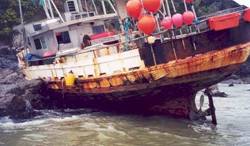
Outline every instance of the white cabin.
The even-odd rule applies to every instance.
[[[65,5],[65,11],[64,16],[62,16],[64,22],[58,18],[53,17],[49,17],[50,19],[43,20],[36,22],[34,22],[24,25],[27,38],[27,44],[29,47],[29,52],[34,55],[40,56],[42,57],[46,52],[50,51],[55,53],[60,50],[69,49],[80,49],[82,41],[83,36],[86,35],[90,36],[110,31],[109,28],[111,23],[114,25],[119,26],[118,14],[115,8],[112,3],[108,0],[101,0],[100,3],[102,5],[102,9],[96,7],[96,3],[92,0],[86,0],[84,4],[82,0],[66,0]],[[108,11],[106,8],[107,6],[112,8]],[[119,30],[117,27],[114,29]]]
[[[27,38],[26,40],[28,49],[28,65],[24,67],[24,73],[28,79],[44,78],[46,79],[55,77],[58,78],[63,78],[69,71],[73,71],[76,76],[83,77],[97,77],[103,75],[109,75],[141,68],[145,66],[140,57],[139,51],[135,44],[128,44],[130,49],[124,51],[124,38],[123,34],[121,32],[121,18],[126,18],[125,5],[126,0],[116,1],[117,11],[110,0],[100,0],[97,9],[95,0],[65,0],[65,12],[63,16],[58,12],[59,18],[55,18],[51,13],[51,5],[53,5],[53,0],[46,0],[47,7],[44,9],[48,19],[27,24],[24,26]],[[90,39],[90,45],[86,46],[84,45],[83,38],[87,35]]]

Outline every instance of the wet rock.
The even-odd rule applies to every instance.
[[[222,82],[222,83],[229,84],[245,84],[245,83],[241,78],[237,79],[233,79],[232,78],[228,79]]]
[[[226,92],[221,92],[218,87],[218,85],[212,85],[214,86],[210,86],[209,88],[211,92],[211,95],[215,97],[228,97],[228,94],[224,93]]]
[[[6,114],[10,116],[12,118],[18,119],[19,118],[29,118],[37,114],[34,112],[32,107],[29,101],[22,96],[14,96],[11,101],[7,108],[6,109]]]
[[[39,87],[42,85],[42,81],[37,80],[35,81],[25,81],[25,79],[18,79],[23,81],[21,82],[13,82],[13,84],[8,84],[10,83],[4,84],[0,84],[1,91],[0,96],[0,116],[9,116],[13,118],[28,118],[33,116],[36,115],[36,114],[33,109],[31,102],[35,99],[42,95],[38,94]]]
[[[213,93],[212,96],[217,97],[229,97],[227,96],[229,95],[224,92],[215,92],[217,93]]]
[[[33,107],[31,103],[36,99],[40,99],[42,98],[40,94],[39,93],[43,84],[42,81],[38,80],[31,81],[27,81],[17,67],[17,63],[15,57],[14,53],[13,55],[9,50],[4,50],[0,49],[1,54],[0,57],[0,116],[9,116],[13,118],[28,118],[33,116],[37,114],[34,112]]]
[[[240,69],[236,74],[237,75],[245,82],[243,83],[250,84],[250,58],[249,58],[246,63],[241,66]]]
[[[246,84],[250,84],[250,75],[249,73],[249,77],[246,77],[242,78],[243,82]]]

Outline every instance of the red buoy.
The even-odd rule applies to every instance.
[[[144,8],[148,11],[151,12],[156,13],[161,7],[161,0],[142,0]]]
[[[140,0],[129,0],[126,5],[127,14],[131,17],[135,18],[136,19],[141,15],[142,9],[142,5]]]
[[[194,13],[190,11],[187,11],[183,13],[183,20],[186,25],[191,25],[193,22],[195,18],[195,17]]]
[[[173,22],[171,17],[165,17],[161,22],[161,26],[162,26],[166,29],[172,29],[173,25]]]
[[[250,22],[250,8],[249,8],[247,9],[246,9],[244,13],[243,18],[245,21]]]
[[[144,33],[148,35],[152,34],[155,30],[156,28],[156,21],[154,17],[150,15],[145,15],[141,17],[141,20],[140,18],[137,25],[139,30]]]
[[[177,13],[178,14],[174,14],[172,17],[173,25],[174,23],[175,27],[179,28],[180,27],[183,25],[183,16],[181,14]]]
[[[192,0],[185,0],[186,3],[192,3],[194,1]]]

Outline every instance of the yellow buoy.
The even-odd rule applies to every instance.
[[[66,75],[65,80],[65,85],[68,86],[74,86],[76,78],[72,71],[71,71]]]

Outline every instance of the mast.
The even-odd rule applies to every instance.
[[[112,2],[114,2],[114,7],[115,7],[118,18],[120,24],[120,28],[122,32],[124,29],[122,21],[123,18],[121,16],[117,3],[117,1],[116,0]]]
[[[49,0],[50,3],[51,1],[51,3],[55,9],[59,17],[64,24],[65,21],[62,16],[58,9],[53,0]]]
[[[51,9],[47,6],[47,1],[46,0],[42,0],[41,2],[40,0],[40,5],[42,5],[44,9],[47,19],[51,19],[51,14],[49,14],[49,10],[47,9]]]
[[[50,12],[51,18],[54,19],[55,18],[54,15],[52,7],[50,1],[48,1],[48,5]]]
[[[23,16],[22,5],[21,0],[18,0],[19,4],[19,10],[20,14],[21,24],[22,29],[21,32],[22,30],[22,35],[23,39],[22,37],[23,41],[22,39],[23,42],[23,46],[27,52],[26,48],[27,44],[26,46],[26,36],[24,24],[24,20]]]
[[[24,24],[23,15],[22,9],[22,5],[21,0],[18,0],[19,4],[19,9],[21,22],[22,26]]]

